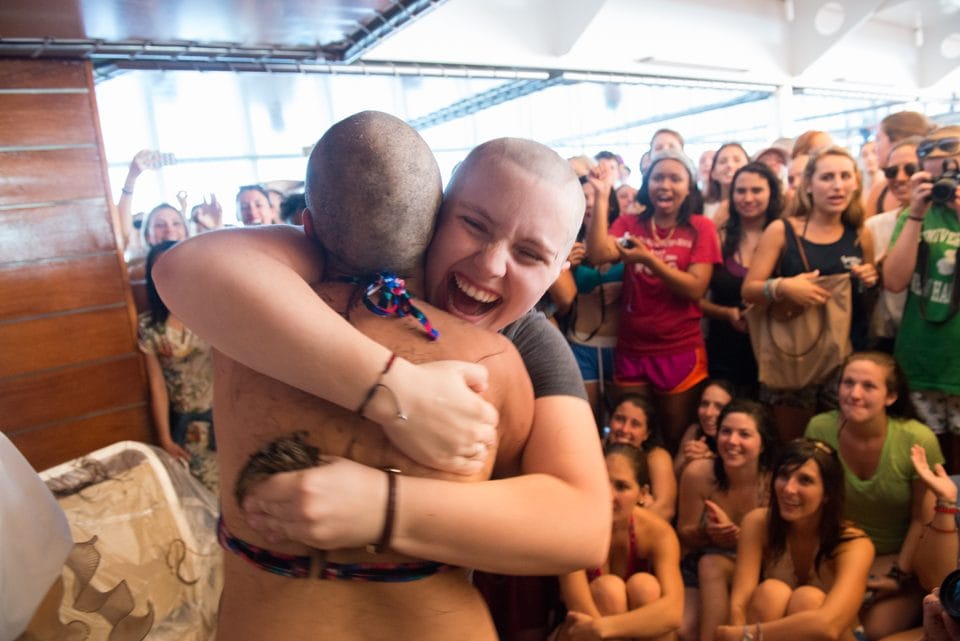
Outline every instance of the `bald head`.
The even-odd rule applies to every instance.
[[[353,115],[333,125],[316,144],[308,163],[305,192],[309,213],[320,243],[344,269],[359,275],[386,270],[407,276],[418,268],[432,236],[441,196],[440,172],[432,152],[416,131],[400,119],[382,112],[364,111]]]
[[[585,205],[583,192],[576,173],[568,161],[549,148],[532,140],[513,138],[499,138],[484,143],[473,149],[463,162],[459,165],[446,190],[447,195],[457,190],[461,180],[484,165],[491,163],[509,167],[537,178],[547,184],[559,194],[564,204],[562,220],[569,222],[568,233],[569,242],[563,254],[564,258],[572,245],[582,222]]]

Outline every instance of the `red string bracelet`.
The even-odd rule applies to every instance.
[[[368,404],[369,404],[379,387],[386,387],[382,382],[384,377],[389,371],[393,365],[397,357],[396,353],[392,352],[385,366],[374,383],[367,392],[362,402],[356,411],[358,415],[362,416]],[[398,407],[398,418],[402,420],[407,418]]]
[[[944,505],[938,504],[934,507],[934,511],[938,513],[954,515],[960,514],[960,509],[954,505],[953,507],[948,507]]]

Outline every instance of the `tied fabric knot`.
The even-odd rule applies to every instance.
[[[362,299],[365,306],[372,312],[380,316],[413,317],[420,323],[430,340],[435,340],[439,339],[439,333],[431,324],[429,320],[421,310],[413,304],[412,297],[407,290],[403,279],[391,272],[380,272],[365,278],[348,278],[344,280],[355,283],[363,287]]]

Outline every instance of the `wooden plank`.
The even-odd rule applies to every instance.
[[[0,324],[0,354],[5,355],[0,361],[0,377],[10,377],[24,374],[129,354],[137,352],[134,335],[130,328],[126,301],[122,301],[117,307],[73,314],[44,317],[29,321]]]
[[[76,417],[143,402],[146,397],[145,375],[138,352],[120,359],[13,378],[0,379],[0,429],[9,432],[51,422],[63,421]]]
[[[101,194],[99,198],[40,207],[0,210],[0,264],[22,261],[32,261],[119,251],[112,225],[106,198]]]
[[[0,89],[27,89],[66,88],[87,89],[84,61],[4,59],[0,67]]]
[[[93,307],[127,302],[124,280],[127,275],[121,269],[116,255],[111,253],[69,259],[23,264],[0,269],[0,320],[26,316],[36,316],[88,307]]]
[[[102,167],[98,147],[92,142],[89,148],[40,151],[22,151],[0,153],[0,205],[26,204],[100,197],[106,197]]]
[[[96,130],[93,124],[90,99],[87,94],[0,94],[0,147],[88,144],[96,142]]]
[[[148,406],[142,405],[85,418],[50,425],[40,428],[8,434],[9,438],[38,472],[85,455],[91,452],[119,441],[128,440],[144,442],[153,442]]]

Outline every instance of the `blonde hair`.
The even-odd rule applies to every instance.
[[[832,146],[815,151],[811,154],[803,173],[801,183],[796,192],[795,205],[792,215],[803,218],[808,216],[813,212],[814,207],[809,189],[818,163],[820,159],[831,156],[837,156],[846,158],[850,160],[856,177],[857,185],[850,203],[840,216],[843,224],[857,230],[862,227],[865,216],[862,200],[862,175],[858,164],[847,149],[837,146]]]

